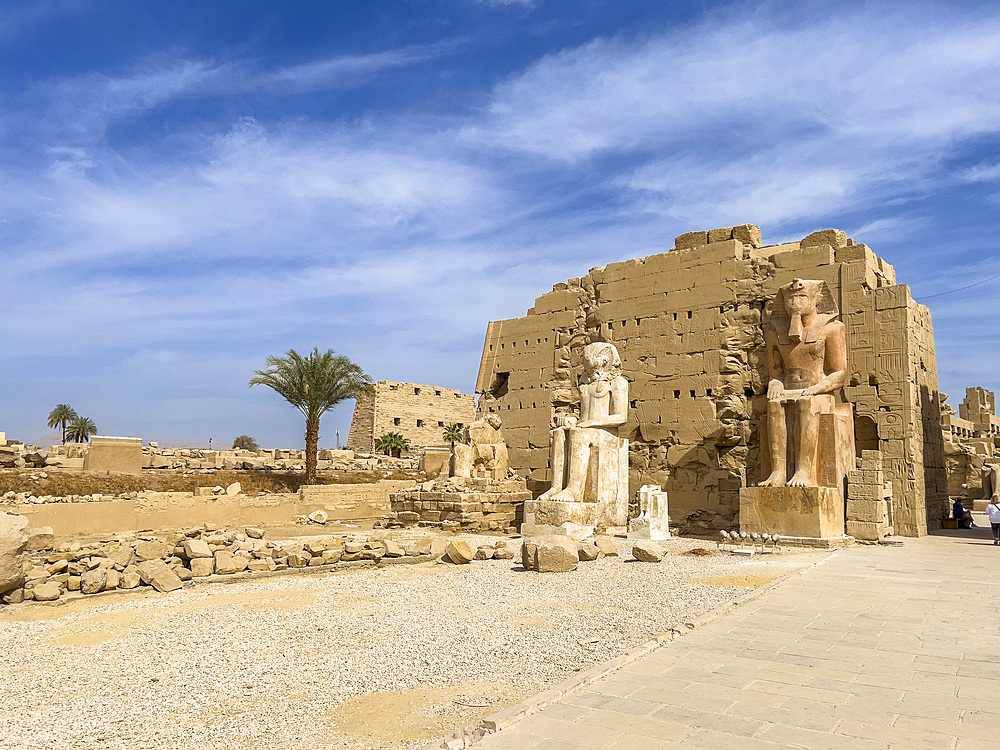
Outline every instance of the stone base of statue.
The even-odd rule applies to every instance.
[[[667,493],[655,485],[644,485],[637,491],[640,516],[629,520],[628,538],[655,540],[665,540],[671,538],[668,513]]]
[[[597,524],[597,504],[592,502],[574,502],[535,500],[529,500],[524,502],[521,535],[527,537],[546,535],[568,536],[578,541],[593,535]]]
[[[825,487],[838,487],[844,490],[847,472],[855,468],[855,444],[853,406],[848,403],[835,403],[833,397],[825,394],[812,398],[811,406],[818,421],[818,438],[815,450],[815,476],[810,479],[814,485]],[[760,445],[761,477],[768,477],[772,470],[766,417],[760,421]],[[789,437],[787,448],[789,475],[798,462],[798,448],[794,439],[797,432],[793,414],[786,412],[786,430]]]
[[[532,496],[523,478],[516,477],[503,480],[454,477],[430,481],[390,495],[391,525],[415,526],[474,531],[490,531],[513,532],[521,522],[521,507]]]
[[[740,513],[739,520],[741,532],[777,534],[781,537],[780,544],[786,546],[835,547],[848,545],[853,540],[845,534],[845,503],[843,490],[838,487],[753,487],[740,489]]]

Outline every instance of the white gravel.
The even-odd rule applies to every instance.
[[[4,657],[0,672],[0,748],[133,748],[364,748],[372,745],[330,712],[356,695],[455,686],[455,696],[492,705],[468,709],[457,723],[488,714],[623,651],[746,592],[747,586],[691,582],[695,577],[745,575],[773,578],[810,564],[824,553],[788,551],[747,560],[732,555],[694,556],[682,552],[708,543],[671,539],[668,554],[658,565],[611,557],[585,564],[567,575],[522,572],[519,559],[476,561],[466,567],[428,563],[200,586],[166,594],[85,600],[53,608],[34,605],[0,608],[0,641]],[[469,697],[467,684],[486,681],[493,687]],[[402,738],[393,747],[418,746],[426,736]]]

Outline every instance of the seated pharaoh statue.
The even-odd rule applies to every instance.
[[[509,465],[508,450],[501,432],[502,422],[497,414],[489,414],[485,418],[476,420],[464,430],[466,443],[456,443],[452,445],[452,454],[450,460],[449,475],[453,477],[482,478],[500,480],[507,478]]]
[[[615,345],[599,341],[588,345],[583,350],[584,373],[580,385],[580,417],[560,416],[550,434],[552,482],[550,488],[538,498],[538,502],[597,502],[597,521],[603,525],[622,526],[627,522],[628,498],[628,441],[619,436],[619,427],[626,422],[628,403],[628,381],[621,375],[621,360]]]
[[[796,279],[779,289],[771,309],[770,321],[764,332],[770,380],[767,392],[766,440],[762,439],[762,463],[770,462],[770,474],[757,486],[768,487],[791,487],[840,486],[847,471],[854,466],[854,439],[852,407],[842,401],[841,390],[846,381],[847,359],[845,326],[838,318],[836,303],[824,281]]]

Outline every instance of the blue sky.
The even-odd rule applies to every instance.
[[[246,383],[268,354],[331,348],[356,360],[372,377],[473,389],[487,321],[523,315],[536,296],[595,265],[665,251],[680,232],[749,222],[759,224],[769,244],[835,226],[873,247],[933,311],[941,386],[955,405],[972,384],[1000,391],[996,306],[1000,278],[959,293],[929,298],[1000,273],[1000,9],[993,3],[750,3],[515,0],[433,0],[345,2],[57,2],[0,0],[0,426],[11,438],[34,440],[47,433],[44,417],[57,402],[69,402],[107,434],[224,443],[245,432],[269,447],[301,445],[303,422],[275,393]],[[323,418],[321,445],[347,438],[352,402]]]

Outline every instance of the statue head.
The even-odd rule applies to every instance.
[[[803,325],[808,325],[808,320],[804,322],[803,317],[810,318],[818,313],[836,315],[838,311],[836,303],[825,281],[819,280],[804,280],[796,277],[793,281],[779,288],[771,312],[772,322],[779,319],[788,320],[788,335],[790,340],[797,341],[802,337]]]
[[[621,375],[621,360],[615,345],[605,342],[596,342],[587,345],[583,351],[584,366],[591,380],[603,378],[612,378]]]
[[[806,280],[797,278],[779,289],[775,299],[779,304],[774,306],[772,316],[789,317],[795,315],[807,315],[813,312],[838,314],[837,306],[825,281],[819,280]]]

